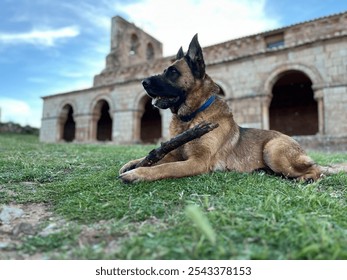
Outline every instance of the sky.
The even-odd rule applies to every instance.
[[[0,0],[0,103],[1,113],[0,122],[13,122],[40,128],[43,102],[40,97],[92,87],[94,76],[102,71],[105,65],[105,58],[110,49],[110,33],[111,17],[118,15],[135,24],[162,42],[165,56],[175,54],[181,45],[186,49],[193,35],[197,33],[202,47],[245,36],[250,35],[333,14],[347,11],[347,0],[187,0],[18,0]]]

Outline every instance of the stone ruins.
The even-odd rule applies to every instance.
[[[346,144],[347,130],[347,12],[345,12],[233,40],[203,48],[207,72],[222,89],[223,96],[231,108],[235,119],[241,126],[277,130],[298,138],[301,142],[320,141],[325,143],[331,141]],[[142,78],[162,72],[175,57],[163,57],[161,43],[138,27],[117,16],[112,19],[110,52],[107,56],[105,69],[94,77],[93,87],[85,89],[42,97],[44,102],[40,140],[44,142],[74,141],[79,142],[111,141],[116,144],[151,143],[168,138],[168,126],[171,116],[170,110],[158,110],[153,107],[141,84]]]

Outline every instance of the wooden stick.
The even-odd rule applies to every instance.
[[[187,143],[197,138],[199,138],[205,134],[213,130],[219,126],[218,124],[209,123],[204,121],[197,125],[192,128],[187,130],[171,139],[163,143],[157,148],[150,151],[148,155],[140,162],[133,169],[140,167],[146,167],[150,166],[154,164],[160,160],[166,155],[170,152]]]

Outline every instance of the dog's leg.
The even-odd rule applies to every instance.
[[[296,141],[291,138],[285,136],[281,136],[271,140],[265,145],[263,152],[264,160],[267,166],[276,173],[284,175],[285,177],[292,178],[304,181],[315,181],[321,178],[323,172],[319,166],[308,156]]]
[[[208,172],[208,168],[205,162],[199,160],[193,159],[188,159],[190,160],[167,163],[162,164],[150,167],[141,167],[126,172],[120,175],[119,179],[120,178],[123,182],[128,183],[143,181],[153,181],[168,178],[179,178],[183,177],[196,175]]]
[[[158,165],[165,163],[178,161],[181,160],[178,155],[177,150],[174,150],[169,153],[163,158],[159,161],[157,163],[153,164],[153,166]],[[121,174],[136,168],[136,165],[142,161],[145,157],[139,159],[133,160],[124,165],[119,171],[119,175],[121,175]]]
[[[119,174],[121,174],[130,170],[134,169],[136,165],[144,159],[144,157],[139,159],[133,160],[127,163],[119,170]]]

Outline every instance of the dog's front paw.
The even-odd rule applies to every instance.
[[[137,168],[139,169],[133,169],[120,174],[120,175],[118,178],[124,183],[135,183],[140,181],[144,181],[145,179],[141,173],[141,168]]]
[[[119,173],[120,175],[128,171],[132,170],[136,167],[137,163],[138,163],[142,160],[139,159],[138,160],[134,160],[129,162],[122,167],[119,171]]]

